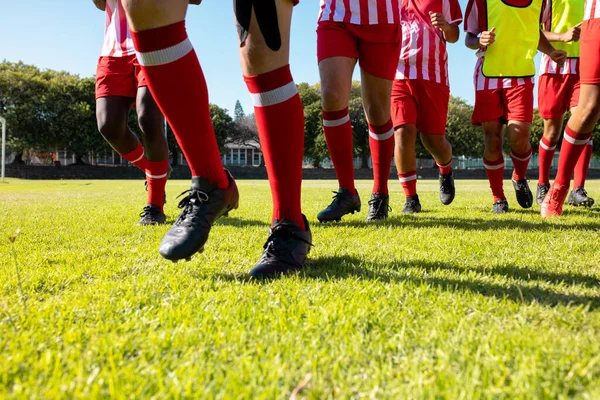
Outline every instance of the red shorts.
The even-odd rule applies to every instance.
[[[422,133],[444,135],[446,132],[446,125],[450,92],[447,85],[426,80],[395,80],[393,85],[391,98],[392,108],[391,114],[395,128],[407,124],[416,124],[417,130]]]
[[[579,75],[571,74],[545,74],[540,76],[538,84],[538,106],[540,116],[545,119],[562,118],[567,111],[577,106],[579,101],[580,89]]]
[[[472,120],[473,125],[480,125],[485,122],[493,121],[499,119],[505,121],[515,121],[532,123],[533,119],[533,106],[534,100],[533,87],[533,83],[529,81],[526,84],[510,88],[504,89],[486,90],[476,91],[475,105]]]
[[[580,80],[581,84],[592,84],[590,85],[600,84],[600,19],[589,20],[584,21],[581,27],[580,46]]]
[[[97,67],[96,80],[96,98],[116,96],[136,98],[138,89],[147,85],[144,75],[135,55],[123,57],[100,57]]]
[[[400,54],[400,24],[360,25],[340,22],[324,21],[318,23],[317,32],[317,53],[318,61],[333,57],[345,57],[358,59],[360,68],[371,75],[384,79],[393,80],[395,76]]]

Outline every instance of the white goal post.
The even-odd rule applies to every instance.
[[[2,124],[2,128],[1,159],[0,161],[1,165],[1,182],[5,182],[5,171],[6,151],[5,153],[6,147],[6,121],[4,118],[0,117],[0,124]]]

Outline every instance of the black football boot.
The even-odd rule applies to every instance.
[[[508,212],[509,210],[509,206],[507,200],[498,200],[494,203],[493,208],[493,213],[496,214],[503,214]]]
[[[596,201],[594,199],[589,197],[586,190],[581,186],[574,189],[570,194],[568,200],[568,204],[573,206],[578,207],[582,206],[588,208],[592,207]]]
[[[414,196],[406,198],[406,200],[404,208],[401,213],[408,214],[413,214],[421,212],[421,206],[418,194],[415,194]]]
[[[536,203],[541,206],[547,193],[549,192],[550,188],[550,184],[538,184],[536,194]]]
[[[391,209],[389,205],[389,195],[382,193],[373,193],[368,203],[369,205],[369,209],[367,217],[365,222],[373,222],[382,221],[388,218],[388,214]]]
[[[156,206],[148,203],[140,214],[141,220],[137,224],[137,226],[162,225],[166,222],[166,217],[163,211],[162,211]]]
[[[273,227],[270,229],[269,236],[263,247],[264,249],[262,256],[253,269],[249,273],[252,277],[261,279],[268,278],[273,278],[284,274],[302,269],[305,263],[308,254],[312,245],[312,236],[308,222],[303,215],[306,230],[301,230],[299,226],[292,221],[287,220],[275,221]]]
[[[533,204],[533,195],[531,191],[527,179],[522,179],[517,181],[513,179],[512,182],[515,190],[516,196],[517,201],[520,206],[525,209],[531,208]]]
[[[182,259],[190,260],[193,255],[203,251],[211,229],[216,220],[223,216],[227,216],[230,211],[238,208],[239,200],[239,193],[235,181],[230,173],[226,171],[229,181],[229,187],[225,189],[220,189],[204,178],[192,177],[192,185],[190,189],[184,192],[180,196],[187,194],[180,202],[178,206],[182,211],[174,225],[167,233],[161,243],[159,252],[165,258],[175,262]]]
[[[450,205],[453,201],[455,197],[455,190],[454,177],[452,171],[448,174],[439,174],[440,194],[440,200],[443,205]]]
[[[317,217],[320,223],[321,222],[341,221],[342,216],[349,214],[353,214],[356,212],[360,212],[361,208],[361,202],[358,193],[354,194],[343,188],[339,188],[338,192],[334,192],[333,201],[328,207],[319,213]]]

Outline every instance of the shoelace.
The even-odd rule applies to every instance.
[[[449,182],[450,181],[449,177],[445,177],[443,175],[440,184],[440,190],[444,192],[445,193],[450,193],[451,189],[450,187],[446,188],[449,190],[446,190],[445,184]]]
[[[194,206],[192,203],[192,199],[197,199],[201,205],[205,203],[209,200],[208,194],[202,191],[193,189],[188,189],[180,194],[177,198],[179,198],[187,194],[187,196],[180,201],[177,208],[183,209],[176,223],[178,225],[182,224],[185,220],[188,222],[187,225],[192,225],[197,222],[197,218],[195,215],[188,221],[187,220],[188,216],[192,211]]]
[[[273,228],[271,233],[267,239],[263,247],[267,256],[274,257],[283,255],[275,245],[276,239],[285,239],[287,240],[292,238],[309,245],[309,246],[313,247],[314,245],[308,241],[301,237],[290,231],[288,227],[284,225],[278,225]]]
[[[385,203],[384,199],[372,199],[368,201],[369,206],[375,206],[377,203],[375,214],[380,214],[381,212],[381,208]],[[388,212],[392,212],[393,211],[390,205],[388,204],[386,204]]]
[[[142,218],[144,218],[148,216],[153,216],[158,215],[159,211],[157,208],[150,206],[152,205],[149,205],[145,206],[139,216]]]
[[[580,194],[586,197],[588,197],[588,193],[587,192],[584,188],[580,188],[578,191]]]

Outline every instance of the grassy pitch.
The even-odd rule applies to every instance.
[[[168,227],[140,228],[135,226],[145,199],[142,182],[76,181],[33,182],[13,180],[0,187],[0,398],[249,398],[286,399],[300,382],[312,374],[298,398],[470,399],[475,398],[600,398],[600,209],[584,210],[569,208],[562,218],[544,222],[536,205],[533,210],[519,210],[510,183],[505,183],[512,211],[503,216],[492,216],[490,191],[484,181],[458,181],[456,203],[446,208],[439,203],[436,182],[419,182],[423,214],[401,217],[402,196],[397,183],[393,182],[391,221],[377,225],[364,224],[370,182],[361,182],[358,187],[363,199],[364,211],[333,225],[318,225],[315,215],[329,203],[334,181],[304,182],[304,207],[313,228],[314,245],[309,266],[301,274],[270,282],[254,282],[245,276],[261,253],[270,213],[270,195],[266,181],[240,181],[241,208],[214,228],[204,254],[176,265],[161,259],[156,249]],[[187,181],[169,182],[167,212],[171,223],[177,215],[175,195],[187,188]],[[590,182],[587,189],[600,198],[600,182]]]

